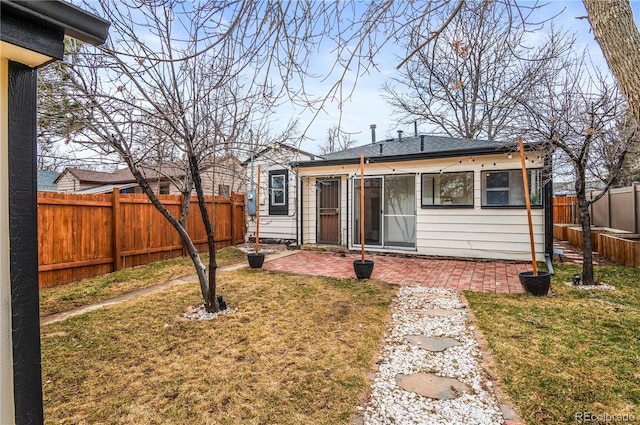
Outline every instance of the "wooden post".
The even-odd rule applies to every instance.
[[[113,242],[113,262],[114,272],[122,269],[121,245],[122,241],[122,223],[120,219],[120,192],[118,188],[114,188],[112,194],[112,216],[113,222],[112,227],[113,235],[112,233]]]
[[[530,197],[528,183],[528,178],[526,168],[526,163],[523,140],[521,135],[518,140],[521,160],[524,189],[524,190],[528,221],[530,241],[532,258],[533,274],[534,276],[538,274],[537,263],[536,258],[534,237],[532,221],[531,210]]]
[[[260,175],[261,171],[261,167],[259,164],[257,167],[257,183],[256,206],[256,232],[255,249],[255,253],[258,254],[259,250],[259,233],[260,211],[260,181],[261,177]]]
[[[362,153],[360,156],[360,192],[360,228],[361,250],[361,257],[362,263],[364,263],[365,249],[365,245],[364,228],[365,230],[364,221],[364,189],[365,191],[364,182],[364,156]]]

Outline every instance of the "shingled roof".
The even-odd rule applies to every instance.
[[[75,168],[66,168],[62,174],[54,182],[56,184],[65,173],[71,173],[80,183],[113,184],[134,183],[136,179],[128,168],[120,169],[110,172],[97,171]],[[179,167],[164,165],[160,177],[166,176],[171,177],[180,177],[184,176],[184,170]],[[154,179],[158,178],[158,174],[156,170],[148,169],[143,169],[142,172],[145,177],[149,179]]]
[[[423,135],[421,136],[404,137],[400,139],[390,139],[364,145],[325,155],[323,160],[299,162],[298,166],[306,167],[352,163],[358,162],[361,154],[364,154],[365,158],[375,158],[386,162],[461,156],[511,152],[517,150],[517,141],[505,142],[486,140],[456,138],[433,135]],[[524,147],[528,150],[539,148],[538,144],[529,143]]]

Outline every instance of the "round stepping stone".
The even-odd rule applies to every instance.
[[[443,337],[431,337],[420,335],[412,335],[405,338],[410,343],[415,345],[423,349],[434,352],[439,352],[443,351],[448,348],[461,345],[463,344],[453,338]]]
[[[472,393],[471,388],[465,384],[455,379],[442,377],[436,375],[425,373],[416,373],[411,375],[397,374],[395,378],[396,384],[404,390],[416,393],[420,395],[438,400],[448,400],[456,398],[464,392]]]

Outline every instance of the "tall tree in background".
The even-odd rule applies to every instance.
[[[579,59],[559,74],[548,78],[545,84],[536,88],[521,104],[525,111],[519,120],[527,127],[526,132],[527,137],[547,144],[573,170],[579,217],[583,238],[583,283],[587,285],[595,284],[593,265],[590,206],[603,196],[618,179],[628,154],[637,147],[637,124],[629,117],[627,105],[614,83],[605,79],[595,71],[587,68],[584,59]],[[594,196],[587,200],[587,180],[599,179],[602,189]]]
[[[338,125],[333,125],[327,129],[327,138],[325,144],[319,147],[321,155],[329,154],[347,149],[353,146],[354,142],[351,136],[351,134],[342,132]]]
[[[463,5],[457,14],[440,34],[431,49],[418,50],[399,72],[399,76],[393,78],[384,85],[385,98],[394,108],[401,122],[410,122],[417,119],[430,125],[438,133],[469,139],[503,139],[518,134],[514,111],[519,98],[544,80],[546,75],[553,75],[563,68],[563,57],[572,45],[572,40],[552,28],[544,42],[526,40],[529,35],[522,26],[513,28],[508,7],[500,2],[483,2]],[[422,41],[421,35],[417,34],[409,39],[409,50],[415,49]]]

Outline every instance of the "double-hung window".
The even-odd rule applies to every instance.
[[[288,171],[284,169],[282,170],[277,170],[269,171],[269,215],[288,215]]]
[[[422,174],[421,178],[422,194],[421,206],[424,208],[435,207],[473,207],[474,203],[474,180],[473,171],[461,172],[435,173]]]
[[[493,171],[482,171],[482,207],[524,207],[526,204],[525,199],[523,178],[521,170],[495,170]],[[530,202],[532,206],[542,206],[542,169],[531,169],[526,171],[529,184]]]

